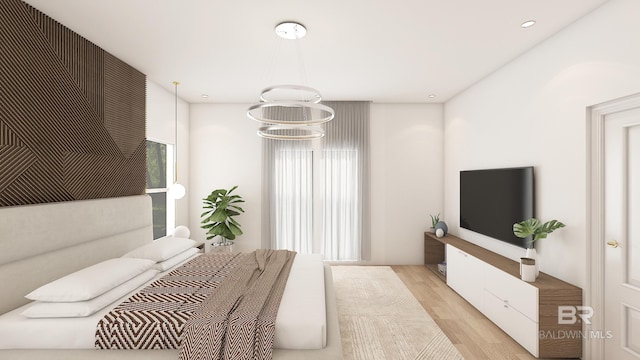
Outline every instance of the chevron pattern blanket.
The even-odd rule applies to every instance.
[[[295,253],[287,251],[259,250],[248,254],[205,254],[194,259],[154,282],[116,307],[99,322],[96,332],[96,349],[181,349],[181,359],[270,359],[277,311]]]
[[[209,296],[188,322],[185,330],[180,356],[180,360],[209,360],[213,359],[230,360],[260,360],[272,358],[272,347],[275,335],[275,322],[278,309],[295,254],[289,251],[258,250],[243,263],[240,269],[232,274],[227,281],[223,282],[217,292],[220,296]]]

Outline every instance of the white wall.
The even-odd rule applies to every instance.
[[[243,206],[245,213],[237,217],[244,234],[235,241],[235,245],[239,251],[250,251],[260,247],[261,239],[261,138],[256,135],[258,123],[247,118],[246,111],[249,104],[191,104],[190,115],[191,192],[188,194],[191,207],[189,223],[193,239],[205,240],[205,231],[200,228],[200,215],[202,211],[202,200],[214,190],[222,188],[229,189],[238,184],[238,189],[233,191],[245,199]]]
[[[423,244],[425,231],[431,226],[430,214],[443,214],[443,153],[442,104],[372,104],[371,113],[371,219],[372,255],[371,264],[424,264]],[[447,221],[446,217],[441,216],[441,220]]]
[[[174,92],[168,91],[154,82],[147,80],[147,97],[146,101],[147,117],[147,139],[171,144],[175,144],[175,97]],[[178,181],[185,186],[187,190],[188,195],[190,191],[189,176],[190,155],[189,157],[189,108],[188,103],[178,98]],[[189,220],[189,199],[187,195],[184,198],[176,201],[176,225],[187,225]]]
[[[371,166],[372,258],[370,263],[383,264],[423,264],[423,232],[430,226],[429,214],[442,211],[442,105],[427,105],[373,104],[371,110]],[[261,139],[255,134],[259,124],[246,118],[246,109],[250,104],[191,104],[190,116],[191,189],[189,196],[191,207],[190,227],[194,238],[204,240],[204,230],[200,229],[199,216],[202,211],[202,198],[215,189],[239,185],[238,191],[245,199],[245,213],[238,218],[245,234],[235,242],[241,251],[259,248],[261,243]]]
[[[558,230],[537,244],[541,270],[578,286],[585,287],[587,263],[586,243],[588,235],[586,214],[587,198],[587,126],[586,107],[640,91],[640,47],[636,46],[640,27],[637,17],[640,12],[640,0],[612,0],[599,9],[573,24],[445,104],[444,126],[445,148],[444,155],[445,217],[449,222],[451,232],[465,239],[516,260],[524,254],[524,250],[459,228],[459,170],[469,169],[531,165],[535,166],[536,196],[536,214],[541,220],[557,219],[566,223],[568,227]]]

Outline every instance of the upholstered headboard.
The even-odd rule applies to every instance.
[[[153,241],[151,199],[146,195],[133,196],[0,208],[0,291],[0,313],[4,313],[28,302],[23,296],[36,288],[50,281],[85,267],[113,257],[117,257],[134,248]]]

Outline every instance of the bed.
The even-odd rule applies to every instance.
[[[7,313],[28,303],[23,296],[38,287],[60,277],[107,259],[115,258],[151,241],[151,201],[147,195],[116,198],[78,201],[50,204],[0,208],[0,283],[4,285],[0,296],[0,313]],[[104,350],[82,349],[0,349],[0,358],[5,359],[169,359],[178,359],[178,350]],[[341,359],[342,355],[334,291],[330,267],[325,265],[323,269],[325,290],[324,301],[326,305],[326,347],[315,350],[284,349],[274,348],[273,359]]]

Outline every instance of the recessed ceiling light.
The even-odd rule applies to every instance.
[[[299,39],[305,36],[307,31],[304,25],[296,22],[282,22],[275,27],[275,31],[277,35],[285,39],[290,39],[292,40]]]
[[[521,25],[522,28],[527,28],[531,27],[536,24],[536,21],[534,20],[530,20],[523,22]]]
[[[201,97],[205,99],[209,98],[209,95],[207,94],[202,94]]]
[[[435,94],[429,94],[428,97],[429,98],[431,99],[436,98],[437,95]]]

